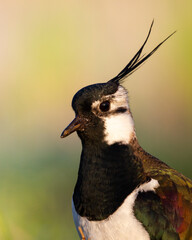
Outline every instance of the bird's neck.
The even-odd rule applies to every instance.
[[[77,182],[75,188],[73,199],[76,210],[80,216],[85,216],[91,220],[101,220],[106,218],[114,212],[115,212],[129,194],[139,185],[147,181],[147,178],[144,173],[141,160],[134,154],[134,148],[130,145],[121,145],[117,144],[98,146],[84,144],[82,153]]]

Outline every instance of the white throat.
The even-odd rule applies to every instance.
[[[104,132],[105,136],[104,140],[110,145],[115,144],[113,143],[129,144],[132,138],[135,133],[134,127],[134,123],[131,114],[128,112],[124,112],[126,113],[118,114],[114,116],[113,115],[105,118],[104,121],[105,130]]]
[[[119,86],[117,91],[113,96],[114,102],[112,102],[112,107],[111,105],[112,110],[120,106],[126,108],[127,110],[126,112],[114,114],[107,116],[103,118],[104,122],[105,130],[104,132],[105,136],[104,140],[108,143],[107,144],[111,145],[115,143],[128,144],[134,135],[135,135],[134,122],[129,109],[128,98],[127,91],[121,86]]]

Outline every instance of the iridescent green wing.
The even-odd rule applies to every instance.
[[[142,224],[148,233],[149,233],[150,239],[155,240],[179,240],[179,234],[177,233],[175,228],[174,228],[165,212],[160,198],[156,193],[152,191],[147,191],[149,192],[140,192],[135,202],[134,209],[134,213],[136,217]]]
[[[160,185],[160,186],[156,191],[161,200],[162,205],[164,209],[165,214],[175,229],[179,236],[181,240],[192,240],[192,181],[187,178],[173,169],[167,169],[169,168],[161,170],[160,172],[155,172],[151,173],[155,179],[157,179]]]

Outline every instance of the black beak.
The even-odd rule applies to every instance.
[[[85,122],[84,120],[77,115],[73,121],[65,128],[61,134],[61,136],[59,137],[63,138],[69,135],[75,131],[82,131],[84,130]]]

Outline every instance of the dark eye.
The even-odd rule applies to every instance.
[[[109,101],[105,101],[101,103],[100,106],[100,110],[103,112],[107,112],[110,108],[110,102]]]

